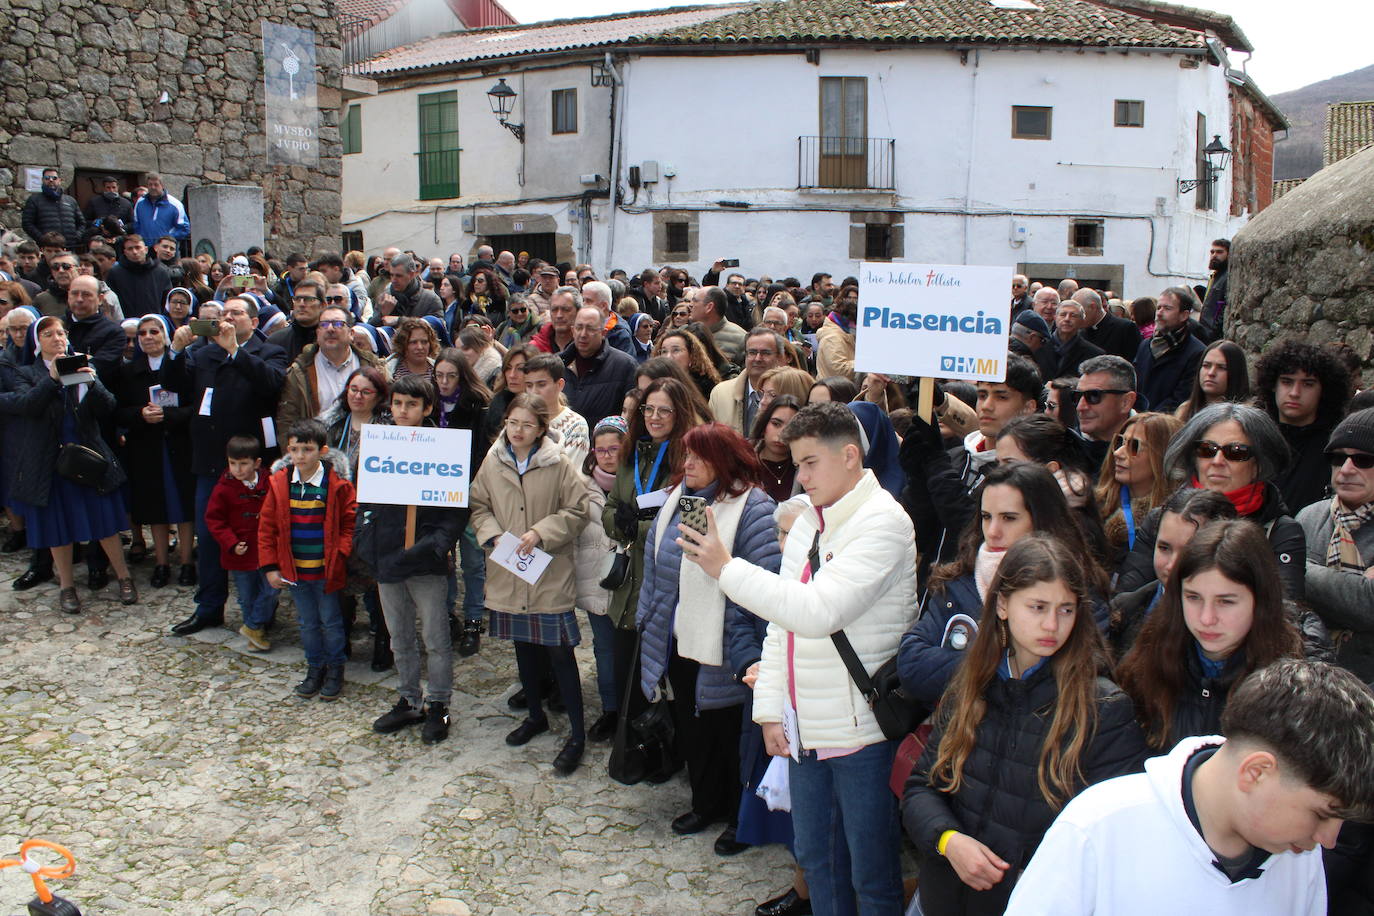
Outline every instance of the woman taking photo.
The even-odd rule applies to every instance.
[[[660,338],[653,355],[670,359],[679,366],[688,374],[703,398],[708,400],[712,389],[721,381],[721,376],[708,357],[706,350],[695,336],[684,330],[672,330]]]
[[[1172,438],[1164,456],[1164,470],[1171,480],[1224,494],[1235,506],[1239,518],[1252,520],[1263,529],[1279,565],[1279,574],[1287,598],[1302,601],[1307,545],[1302,527],[1292,518],[1272,480],[1288,462],[1289,449],[1275,421],[1259,408],[1224,401],[1202,409]],[[1152,557],[1159,524],[1159,510],[1155,510],[1138,523],[1136,543],[1119,568],[1117,591],[1134,591],[1151,578]]]
[[[780,395],[771,399],[766,405],[761,402],[750,439],[762,466],[761,484],[762,490],[777,502],[785,501],[795,493],[796,466],[793,462],[790,447],[781,440],[782,429],[801,409],[803,405],[796,397],[789,395]]]
[[[1221,714],[1231,687],[1251,673],[1281,658],[1303,656],[1302,637],[1286,612],[1278,565],[1261,529],[1250,521],[1215,521],[1200,529],[1184,548],[1170,576],[1158,607],[1152,612],[1118,670],[1121,687],[1134,699],[1151,748],[1164,752],[1184,737],[1218,734]]]
[[[184,586],[196,585],[196,568],[192,560],[195,482],[190,473],[189,423],[195,408],[177,403],[175,393],[161,391],[161,369],[174,331],[167,316],[152,314],[137,320],[137,352],[121,366],[117,388],[117,425],[126,430],[124,456],[129,475],[130,513],[134,528],[152,525],[155,566],[148,584],[157,589],[170,583],[169,546],[170,527],[176,526],[179,565],[178,584]],[[151,394],[154,389],[160,390],[156,401]]]
[[[985,621],[938,710],[930,739],[908,780],[902,802],[902,821],[921,858],[920,903],[924,916],[965,916],[1003,913],[1014,885],[1060,809],[1090,784],[1138,770],[1147,752],[1129,697],[1102,674],[1108,669],[1102,638],[1093,620],[1089,587],[1075,551],[1051,537],[1036,534],[1024,538],[1008,551],[988,589],[983,611]]]
[[[675,378],[653,380],[644,390],[642,403],[629,422],[629,432],[622,448],[615,483],[607,495],[601,521],[608,536],[629,553],[629,570],[622,584],[612,591],[607,613],[616,627],[615,658],[616,685],[620,696],[625,696],[626,685],[636,682],[636,614],[643,577],[645,540],[673,481],[681,478],[685,454],[684,437],[693,427],[708,420],[695,411],[689,390]],[[621,709],[621,715],[633,716],[645,705],[637,701],[628,709]]]
[[[12,394],[19,420],[10,424],[6,433],[22,437],[11,478],[11,497],[24,518],[29,547],[50,548],[60,585],[60,608],[65,613],[78,614],[82,608],[73,582],[72,545],[77,542],[99,542],[118,578],[120,603],[132,606],[139,598],[124,558],[119,533],[127,528],[127,510],[121,489],[127,477],[100,432],[101,421],[110,419],[116,408],[115,399],[89,367],[77,371],[88,380],[65,387],[59,379],[55,360],[68,355],[67,333],[61,319],[47,315],[30,325],[27,349],[37,355],[32,364],[16,375],[17,391]],[[67,443],[95,451],[103,462],[90,460],[94,485],[81,484],[58,473],[59,457]]]
[[[983,609],[994,577],[1007,552],[1019,541],[1035,532],[1048,534],[1069,547],[1081,566],[1097,618],[1104,624],[1108,615],[1106,600],[1109,587],[1106,575],[1094,561],[1060,486],[1048,470],[1034,463],[1020,462],[991,466],[973,498],[979,510],[962,534],[955,561],[934,567],[919,620],[902,638],[897,658],[898,675],[905,690],[928,708],[934,709],[960,662],[965,658],[982,624]]]
[[[550,728],[541,706],[541,676],[545,658],[552,669],[569,718],[569,737],[552,764],[559,773],[569,774],[579,766],[585,747],[581,685],[573,649],[581,641],[574,610],[576,595],[574,549],[579,532],[589,522],[589,498],[585,481],[557,442],[548,437],[548,410],[541,398],[523,393],[509,402],[502,432],[472,482],[471,521],[479,543],[489,552],[503,533],[519,534],[519,551],[527,553],[537,546],[553,558],[536,583],[530,584],[488,557],[486,576],[486,603],[490,611],[490,635],[513,640],[520,679],[527,699],[528,717],[505,738],[509,746],[521,746]]]
[[[386,362],[385,367],[388,378],[393,380],[406,375],[418,375],[433,380],[433,363],[439,351],[438,338],[433,328],[422,318],[406,317],[399,322],[391,348],[395,355]]]
[[[1142,520],[1155,508],[1162,505],[1177,487],[1164,472],[1164,455],[1170,440],[1183,424],[1172,415],[1149,412],[1135,415],[1128,420],[1114,439],[1095,491],[1097,505],[1105,517],[1103,525],[1110,553],[1109,568],[1115,568],[1134,545],[1137,520]]]
[[[659,696],[664,680],[671,686],[678,753],[685,759],[691,791],[691,808],[671,822],[673,832],[682,835],[699,833],[718,821],[727,825],[714,844],[718,855],[733,855],[746,847],[735,838],[740,799],[739,747],[746,688],[735,680],[725,657],[726,620],[737,609],[721,592],[718,583],[694,563],[683,563],[678,530],[683,521],[679,497],[701,497],[711,507],[722,542],[731,546],[731,554],[775,573],[781,558],[772,518],[775,502],[756,486],[762,468],[748,443],[734,430],[717,422],[695,427],[683,438],[684,458],[681,477],[670,490],[647,535],[644,550],[643,582],[635,615],[641,634],[639,689],[647,703]]]
[[[1211,343],[1204,351],[1189,400],[1180,405],[1174,415],[1185,422],[1206,406],[1225,401],[1244,403],[1250,401],[1251,391],[1248,365],[1244,351],[1236,344],[1228,340],[1221,340]]]

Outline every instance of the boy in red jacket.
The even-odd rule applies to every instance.
[[[272,647],[264,631],[275,616],[278,592],[268,584],[266,577],[260,570],[258,547],[259,516],[268,490],[268,475],[261,472],[261,444],[254,436],[235,436],[228,440],[226,448],[228,466],[211,493],[205,513],[206,526],[221,550],[221,566],[233,576],[243,621],[239,631],[248,641],[250,650],[265,653]]]
[[[337,699],[342,690],[346,640],[338,593],[346,585],[348,556],[351,552],[356,512],[355,487],[346,479],[347,465],[344,457],[341,471],[327,445],[327,430],[321,421],[310,419],[293,422],[286,436],[289,465],[280,463],[271,476],[259,523],[259,564],[271,588],[289,586],[296,606],[308,669],[305,679],[295,687],[296,695],[306,700],[317,695],[324,701]]]

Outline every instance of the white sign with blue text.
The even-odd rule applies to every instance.
[[[358,502],[415,506],[437,506],[464,507],[468,505],[471,476],[472,433],[468,430],[369,424],[362,426],[360,435],[357,494]]]
[[[932,378],[1001,381],[1005,378],[1009,328],[1008,321],[1012,268],[1004,267],[865,262],[860,265],[855,364],[858,371]]]

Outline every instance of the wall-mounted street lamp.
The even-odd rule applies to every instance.
[[[611,68],[604,62],[600,61],[590,64],[590,78],[591,86],[596,87],[609,87],[613,85],[613,74]]]
[[[1213,184],[1218,180],[1217,176],[1224,171],[1231,155],[1231,151],[1222,144],[1218,135],[1214,135],[1213,140],[1202,150],[1205,161],[1204,174],[1193,180],[1187,180],[1179,179],[1178,184],[1178,190],[1180,194],[1191,192],[1201,184]]]
[[[523,125],[510,123],[508,117],[518,94],[508,86],[504,78],[500,78],[497,83],[487,93],[493,113],[497,116],[500,124],[510,130],[519,142],[523,143],[525,139]]]

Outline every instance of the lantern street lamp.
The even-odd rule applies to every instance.
[[[510,130],[520,143],[524,143],[524,125],[510,123],[508,117],[518,94],[508,86],[504,78],[499,78],[497,84],[487,91],[492,111],[498,118],[500,124]]]

